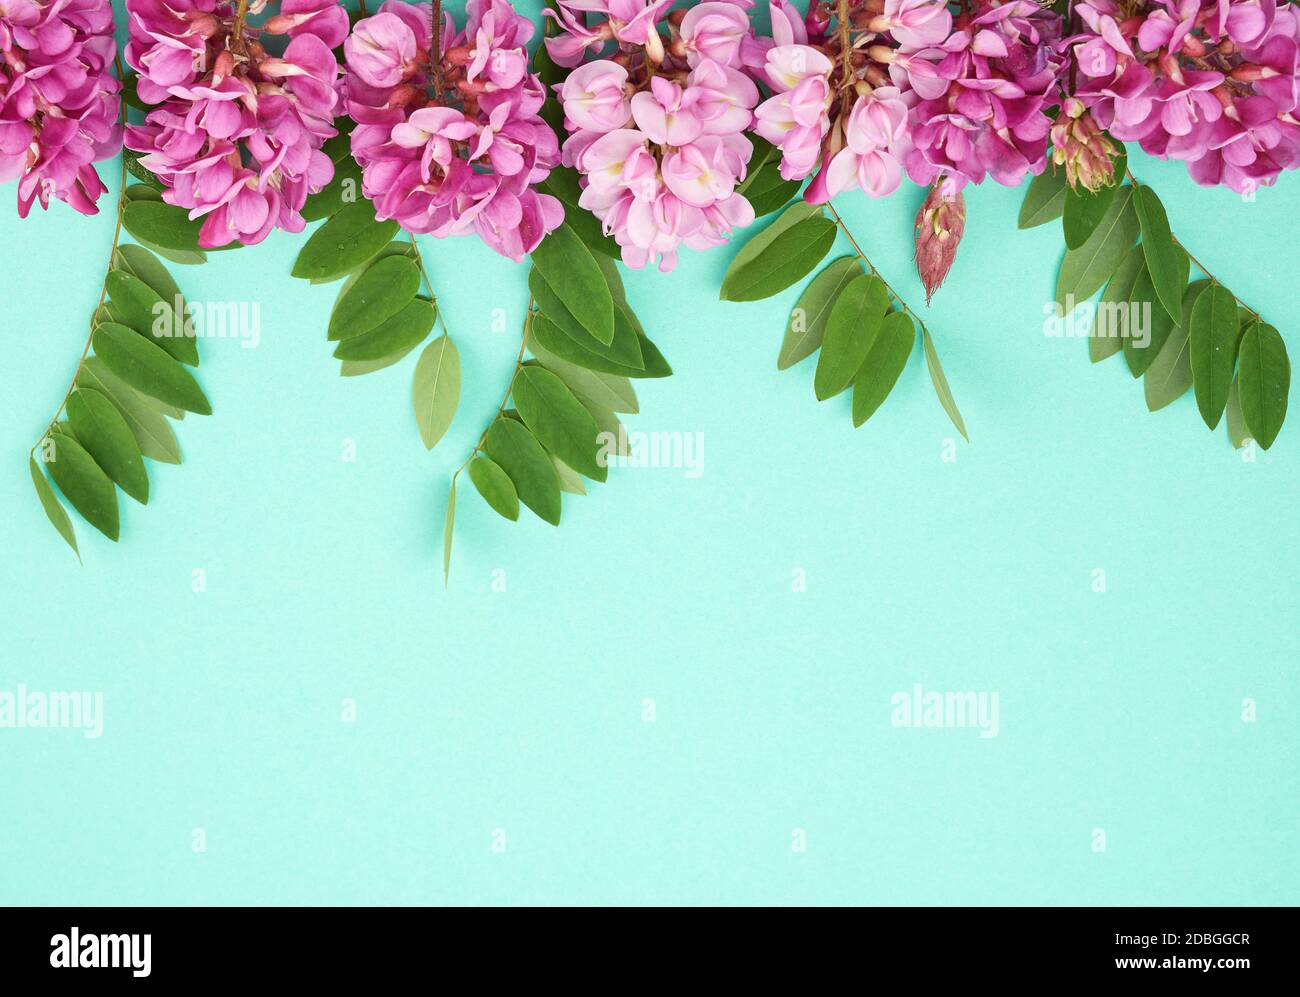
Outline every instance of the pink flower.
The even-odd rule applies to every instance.
[[[604,132],[621,127],[628,121],[630,110],[625,90],[628,74],[625,68],[609,61],[599,61],[580,66],[569,74],[562,85],[559,96],[566,113],[574,127]]]
[[[751,33],[748,19],[744,11],[732,3],[709,0],[688,10],[679,27],[682,49],[688,64],[693,67],[705,59],[727,66],[738,63],[742,44]]]
[[[464,31],[446,14],[437,76],[431,71],[427,55],[432,41],[431,7],[387,0],[375,15],[359,20],[344,47],[349,73],[346,83],[348,110],[357,123],[350,138],[353,156],[363,168],[362,193],[374,202],[378,219],[395,219],[406,231],[444,237],[473,232],[500,254],[519,261],[564,220],[560,201],[535,189],[560,161],[557,137],[539,115],[545,97],[538,77],[528,72],[526,46],[534,30],[531,21],[518,15],[506,0],[468,0]],[[593,79],[583,107],[593,116],[612,115],[618,99],[602,81]]]
[[[0,4],[0,183],[17,179],[18,214],[25,218],[36,200],[46,209],[51,195],[84,214],[96,214],[96,201],[106,189],[91,164],[115,154],[120,149],[119,84],[111,72],[115,50],[111,8],[108,0],[72,0],[42,4],[32,0],[12,0]]]
[[[908,109],[896,88],[882,87],[856,101],[844,131],[845,145],[834,157],[826,170],[825,192],[827,200],[855,185],[873,197],[881,197],[893,192],[900,184],[902,175],[901,156],[906,154]]]
[[[321,190],[333,177],[333,164],[319,148],[333,134],[338,66],[330,47],[341,42],[346,17],[334,0],[288,0],[262,29],[239,23],[230,8],[210,0],[127,0],[131,37],[126,50],[127,61],[140,73],[137,91],[143,101],[156,105],[141,124],[126,128],[126,143],[164,184],[163,201],[188,209],[190,219],[203,218],[198,244],[211,249],[236,241],[252,244],[263,240],[275,227],[296,233],[306,226],[300,212],[309,194]],[[291,37],[281,56],[269,56],[259,37],[280,32]]]

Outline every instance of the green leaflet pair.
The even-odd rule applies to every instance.
[[[1164,207],[1154,189],[1138,183],[1127,170],[1126,155],[1115,157],[1115,183],[1094,193],[1070,189],[1063,170],[1048,169],[1028,186],[1018,223],[1023,230],[1061,218],[1067,249],[1059,270],[1056,296],[1062,315],[1102,290],[1089,343],[1091,361],[1095,363],[1122,352],[1132,377],[1144,379],[1144,397],[1150,412],[1163,408],[1192,390],[1201,418],[1211,430],[1226,418],[1230,440],[1239,449],[1251,438],[1264,450],[1272,446],[1286,417],[1291,365],[1280,332],[1220,283],[1175,239]],[[1193,265],[1204,274],[1204,279],[1190,280]]]

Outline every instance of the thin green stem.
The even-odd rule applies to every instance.
[[[1180,247],[1186,254],[1191,262],[1209,279],[1220,286],[1224,286],[1221,281],[1200,262],[1187,246],[1170,233],[1174,243]],[[1257,319],[1261,319],[1262,315],[1234,293],[1233,295],[1238,304]],[[1131,184],[1136,188],[1141,185],[1137,179],[1130,170],[1126,170],[1126,175]]]
[[[514,367],[504,395],[496,413],[488,423],[472,451],[452,475],[453,486],[462,470],[482,451],[488,430],[499,419],[503,416],[513,390],[513,386],[524,361],[524,356],[534,313],[534,300],[530,294],[522,332],[521,343]]]
[[[90,351],[98,316],[108,296],[107,281],[109,273],[113,270],[122,230],[124,210],[127,202],[126,194],[127,178],[126,155],[122,152],[116,218],[108,263],[99,299],[90,319],[90,328],[79,360],[68,388],[51,420],[29,452],[30,457],[55,428],[75,387]],[[120,122],[125,126],[126,104],[124,100],[120,102]],[[115,61],[119,79],[125,79],[120,59]]]
[[[924,330],[928,331],[925,323],[921,316],[912,309],[893,288],[862,250],[855,238],[831,202],[827,202],[825,206],[837,225],[847,238],[859,259],[866,264],[873,274],[887,290],[893,300]]]

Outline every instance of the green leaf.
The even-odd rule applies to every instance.
[[[907,313],[895,312],[886,316],[870,352],[855,379],[852,400],[852,416],[854,427],[860,426],[871,417],[888,396],[903,371],[915,343],[915,327]]]
[[[73,525],[66,511],[58,500],[51,486],[40,469],[34,457],[29,457],[29,469],[34,486],[43,509],[48,519],[68,545],[81,561]]]
[[[1068,189],[1065,169],[1059,169],[1049,162],[1047,168],[1029,183],[1019,214],[1018,228],[1024,230],[1048,223],[1062,216]]]
[[[181,296],[180,289],[171,275],[155,255],[144,247],[130,244],[122,244],[118,247],[115,265],[138,278],[151,288],[162,300],[174,304]]]
[[[154,254],[175,264],[188,266],[199,265],[207,262],[206,253],[200,250],[189,251],[173,250],[166,249],[136,236],[137,242],[141,247]]]
[[[140,162],[141,154],[130,150],[123,150],[123,154],[127,171],[134,177],[142,183],[160,192],[164,190],[165,186],[159,178]]]
[[[130,327],[164,350],[175,359],[190,366],[197,366],[199,361],[196,342],[188,316],[176,311],[175,298],[165,299],[144,281],[122,270],[114,269],[108,273],[105,284],[111,299],[113,316],[118,323]]]
[[[617,375],[588,370],[551,354],[539,345],[534,337],[530,337],[529,346],[535,356],[541,364],[561,378],[580,400],[590,400],[605,406],[616,412],[638,413],[639,404],[634,388],[629,379]]]
[[[1063,228],[1065,243],[1069,249],[1080,248],[1094,232],[1105,216],[1118,191],[1126,170],[1126,156],[1122,154],[1115,162],[1114,181],[1109,185],[1101,187],[1094,193],[1084,188],[1070,189],[1067,184],[1063,218]]]
[[[1114,273],[1137,238],[1139,224],[1133,204],[1133,187],[1125,185],[1118,191],[1105,216],[1092,235],[1081,247],[1066,252],[1059,271],[1056,297],[1067,315],[1075,306],[1090,298]]]
[[[384,256],[368,266],[355,280],[341,289],[331,314],[327,334],[328,341],[339,341],[359,336],[372,330],[407,306],[419,291],[421,280],[419,267],[413,259],[404,253]]]
[[[478,456],[470,463],[468,470],[471,480],[480,494],[497,513],[508,520],[518,521],[520,507],[518,495],[514,486],[507,474],[492,460],[484,456]]]
[[[586,350],[622,366],[644,369],[644,363],[635,327],[626,307],[611,287],[610,292],[614,297],[614,336],[609,343],[602,342],[586,329],[566,307],[540,271],[534,266],[529,275],[529,289],[542,313],[575,342]]]
[[[792,204],[760,232],[751,237],[739,250],[728,268],[727,276],[747,267],[761,256],[770,245],[782,234],[801,222],[814,217],[824,217],[821,205],[813,205],[801,199]]]
[[[144,201],[156,203],[163,203],[162,190],[160,186],[152,184],[133,184],[126,187],[125,194],[128,201]]]
[[[621,259],[621,249],[613,238],[604,234],[601,222],[596,216],[579,204],[581,189],[577,171],[570,167],[557,166],[552,169],[547,179],[538,185],[538,190],[556,197],[565,209],[565,220],[586,246],[607,258],[615,260]]]
[[[301,211],[302,218],[308,223],[334,216],[345,204],[357,202],[362,199],[362,170],[359,164],[349,156],[336,162],[334,175],[330,182],[319,192],[308,197]]]
[[[128,328],[114,323],[97,326],[92,338],[94,349],[110,370],[132,387],[162,401],[199,414],[211,414],[211,406],[198,384],[186,370],[161,348]]]
[[[493,422],[486,434],[484,450],[509,476],[521,501],[545,521],[555,525],[559,525],[561,513],[561,495],[558,475],[553,464],[542,446],[522,422],[504,416]]]
[[[109,399],[93,389],[82,388],[72,392],[67,401],[68,418],[76,438],[105,473],[134,499],[142,504],[147,504],[149,495],[149,481],[143,462],[141,450],[128,423]]]
[[[606,481],[607,469],[597,461],[599,428],[589,412],[556,375],[539,366],[526,365],[520,369],[514,381],[512,393],[519,415],[541,444],[578,472],[594,480]]]
[[[1173,240],[1164,206],[1153,189],[1144,185],[1136,189],[1134,201],[1139,219],[1144,253],[1158,299],[1168,314],[1176,320],[1181,314],[1182,298],[1187,285],[1189,262],[1186,252]]]
[[[1134,313],[1130,312],[1128,336],[1122,344],[1127,365],[1135,378],[1142,376],[1151,365],[1167,341],[1175,323],[1157,299],[1150,274],[1144,264],[1135,284],[1129,305],[1136,309],[1141,329],[1133,328]],[[1140,331],[1145,334],[1146,346],[1139,345],[1137,335]]]
[[[562,492],[579,495],[587,495],[586,489],[582,477],[552,454],[551,458],[558,475]]]
[[[448,584],[450,562],[453,542],[456,499],[456,478],[453,476],[450,486],[444,519],[443,544],[444,586]]]
[[[200,249],[198,245],[199,233],[203,223],[203,218],[190,220],[186,209],[158,201],[144,200],[130,200],[123,211],[123,224],[127,231],[141,243],[175,252],[196,254],[221,248],[238,248],[238,243],[224,247],[207,247]]]
[[[753,259],[743,262],[739,254],[724,277],[720,294],[722,300],[739,301],[761,300],[776,294],[802,279],[823,259],[835,240],[837,226],[829,219],[820,216],[807,218],[783,230]]]
[[[864,273],[856,256],[845,256],[837,259],[824,268],[805,288],[790,315],[777,363],[778,370],[788,369],[820,348],[833,304],[845,287],[856,277]]]
[[[115,543],[119,536],[119,520],[116,493],[113,484],[86,450],[66,431],[57,428],[50,437],[50,458],[46,464],[46,468],[62,493],[79,513],[93,526]]]
[[[449,335],[444,334],[426,347],[417,362],[413,382],[413,404],[421,437],[427,449],[432,449],[450,426],[459,401],[461,386],[461,370],[458,352]]]
[[[394,221],[377,221],[372,203],[364,198],[344,206],[311,235],[299,253],[292,270],[292,276],[317,282],[328,282],[342,277],[371,259],[387,246],[400,226]]]
[[[343,361],[340,366],[340,376],[347,377],[359,376],[387,368],[397,363],[414,350],[416,344],[377,360],[361,361]]]
[[[834,302],[827,324],[814,379],[815,394],[818,400],[825,400],[841,392],[851,384],[873,346],[889,304],[889,294],[880,278],[863,274],[853,279]]]
[[[436,307],[426,299],[418,297],[408,302],[402,309],[366,333],[340,341],[334,351],[333,356],[340,360],[357,361],[370,361],[382,359],[399,351],[412,348],[424,340],[432,329],[436,319]]]
[[[1157,411],[1170,404],[1192,387],[1193,380],[1190,362],[1190,317],[1197,296],[1209,285],[1209,281],[1198,281],[1189,286],[1184,295],[1182,318],[1178,324],[1174,327],[1159,353],[1146,372],[1144,383],[1144,396],[1149,411]]]
[[[761,217],[786,205],[799,192],[802,180],[785,180],[780,175],[779,166],[782,154],[770,143],[753,133],[749,137],[754,147],[754,151],[748,164],[746,178],[737,187],[735,192],[744,196],[750,203],[756,218]]]
[[[1235,298],[1227,289],[1217,284],[1212,284],[1197,297],[1190,318],[1190,359],[1195,397],[1204,422],[1211,430],[1216,427],[1225,408],[1235,365],[1238,334],[1237,308]]]
[[[928,371],[934,388],[941,405],[963,438],[969,443],[969,438],[961,416],[941,365],[932,338],[923,324],[921,327],[924,352]]]
[[[1107,285],[1098,304],[1094,328],[1089,341],[1090,361],[1096,363],[1122,351],[1128,332],[1129,305],[1138,280],[1145,270],[1145,261],[1141,247],[1135,244],[1127,253]]]
[[[567,223],[563,224],[546,236],[532,254],[533,264],[563,305],[583,328],[599,341],[608,345],[614,338],[614,301],[603,272],[592,252]]]
[[[1229,393],[1226,409],[1226,419],[1227,429],[1231,443],[1237,449],[1241,449],[1251,437],[1250,431],[1246,425],[1244,416],[1241,410],[1239,392],[1239,377],[1234,377]]]
[[[173,431],[157,407],[156,400],[139,392],[111,372],[99,356],[91,356],[86,360],[77,376],[76,383],[78,388],[88,388],[99,392],[113,403],[130,428],[144,456],[157,461],[172,464],[181,464],[181,451]]]
[[[561,359],[569,363],[589,370],[631,378],[648,378],[668,376],[672,371],[648,339],[638,338],[645,368],[639,369],[616,363],[585,349],[565,333],[544,314],[535,314],[529,322],[529,347],[542,360],[542,354]]]
[[[1287,411],[1290,380],[1290,365],[1284,341],[1275,327],[1262,322],[1254,322],[1247,330],[1240,344],[1238,383],[1240,409],[1251,435],[1263,449],[1268,450],[1279,433]]]

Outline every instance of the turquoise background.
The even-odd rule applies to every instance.
[[[414,359],[364,378],[340,379],[323,331],[336,290],[289,279],[300,236],[283,235],[176,274],[189,299],[259,302],[261,345],[203,341],[200,378],[216,412],[178,424],[185,465],[153,465],[150,508],[123,501],[123,543],[113,546],[78,519],[83,568],[45,521],[29,482],[25,455],[67,386],[101,282],[114,219],[78,217],[63,204],[19,222],[11,184],[0,190],[6,357],[0,368],[1,687],[103,691],[106,729],[98,741],[71,730],[0,730],[0,902],[37,904],[510,903],[1282,904],[1300,902],[1296,571],[1300,431],[1293,425],[1253,463],[1202,425],[1190,395],[1154,416],[1119,359],[1090,368],[1085,340],[1047,338],[1041,329],[1062,249],[1059,226],[1015,230],[1022,190],[969,188],[967,232],[954,271],[927,314],[973,441],[941,459],[955,433],[935,400],[918,350],[884,409],[854,431],[847,397],[816,403],[810,361],[779,374],[774,363],[795,289],[763,303],[719,303],[716,289],[736,246],[684,257],[674,274],[628,273],[629,296],[677,376],[643,384],[631,429],[703,433],[705,473],[623,468],[584,498],[566,497],[563,527],[501,520],[463,486],[450,589],[441,584],[441,529],[448,479],[499,404],[518,344],[527,272],[469,239],[421,243],[465,369],[462,403],[450,433],[431,454],[420,444],[408,400]],[[1251,201],[1191,185],[1182,168],[1134,155],[1134,171],[1161,191],[1175,230],[1223,280],[1295,342],[1300,314],[1294,280],[1300,185],[1292,174]],[[846,195],[838,204],[865,249],[912,304],[923,300],[911,261],[911,220],[922,194],[909,187],[884,203]],[[889,697],[920,682],[928,689],[998,691],[1001,733],[893,728]],[[1243,699],[1258,702],[1258,722],[1241,721]],[[357,701],[356,723],[341,722],[343,700]],[[207,852],[191,851],[192,829],[204,829]],[[1106,571],[1107,592],[1092,591],[1093,568]]]

